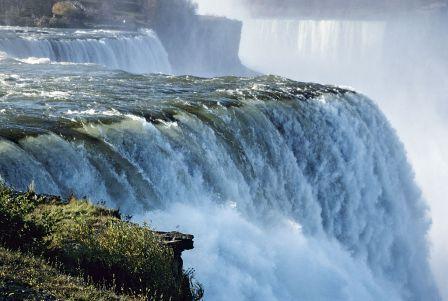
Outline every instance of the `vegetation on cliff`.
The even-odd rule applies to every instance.
[[[31,254],[0,247],[0,300],[4,301],[15,300],[103,300],[129,300],[142,301],[147,300],[145,296],[138,296],[126,294],[117,294],[111,289],[106,287],[98,288],[91,284],[87,281],[80,277],[71,276],[61,271],[42,258]]]
[[[190,0],[23,0],[19,1],[15,0],[0,0],[0,24],[9,25],[51,27],[89,27],[92,25],[107,25],[130,28],[134,27],[146,27],[151,24],[153,24],[156,17],[177,16],[181,18],[187,15],[195,13],[195,7]],[[161,8],[168,13],[162,16]]]
[[[63,299],[90,300],[94,299],[113,300],[186,300],[200,299],[201,288],[196,286],[196,292],[190,292],[191,275],[182,271],[179,252],[163,243],[160,235],[147,227],[142,227],[121,219],[119,212],[93,205],[86,201],[72,198],[66,202],[52,196],[39,196],[32,192],[17,193],[0,185],[0,294],[1,300],[38,299],[52,300]],[[17,299],[17,294],[23,294],[22,298]]]

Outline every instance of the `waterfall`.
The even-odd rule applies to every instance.
[[[13,74],[1,75],[0,133],[0,177],[16,189],[25,189],[33,180],[39,192],[84,196],[120,209],[140,222],[146,222],[160,229],[178,229],[196,234],[196,249],[184,255],[187,265],[194,267],[205,286],[207,300],[440,300],[427,261],[428,253],[426,235],[429,226],[425,203],[416,185],[402,145],[385,117],[369,99],[352,91],[326,86],[299,83],[276,77],[203,79],[188,77],[144,76],[116,73],[111,76],[98,75],[87,80],[78,76],[46,74],[38,78],[14,65]],[[93,97],[98,101],[93,109],[90,102]],[[42,88],[53,93],[41,95]],[[70,85],[77,85],[77,91],[71,90]],[[16,101],[19,93],[24,102]]]
[[[275,19],[271,20],[256,19],[244,21],[240,53],[243,63],[258,71],[284,75],[293,78],[310,81],[338,83],[343,82],[345,78],[355,78],[364,75],[365,70],[375,70],[375,66],[381,61],[383,52],[386,23],[381,21],[352,21],[330,20],[285,20]]]
[[[0,51],[12,57],[27,63],[57,62],[72,63],[85,63],[98,64],[108,68],[122,70],[134,73],[171,73],[171,69],[167,54],[162,44],[155,33],[151,30],[141,30],[137,33],[98,30],[72,31],[65,34],[56,30],[42,31],[18,29],[7,27],[0,29]]]
[[[446,11],[436,9],[432,11],[423,11],[407,14],[398,14],[384,21],[304,20],[245,20],[244,25],[240,53],[243,63],[260,72],[280,75],[303,81],[315,81],[354,87],[358,91],[362,91],[376,101],[396,129],[407,150],[409,158],[416,172],[418,182],[430,204],[433,221],[430,234],[432,250],[431,263],[444,299],[448,300],[448,290],[446,278],[448,267],[446,256],[448,249],[447,231],[448,227],[445,216],[448,209],[446,199],[448,190],[445,184],[448,180],[447,140],[440,137],[448,136],[447,118],[448,114],[448,51],[447,17]]]

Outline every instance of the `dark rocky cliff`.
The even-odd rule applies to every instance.
[[[193,6],[186,6],[182,13],[172,13],[171,8],[177,5],[167,5],[168,2],[174,3],[185,2],[182,0],[163,0],[154,2],[153,12],[157,12],[150,19],[151,24],[158,34],[168,52],[172,64],[174,69],[177,74],[192,74],[202,76],[241,75],[241,76],[250,75],[251,71],[243,67],[238,56],[241,36],[242,24],[240,21],[227,19],[222,17],[202,16],[196,15],[195,10]]]

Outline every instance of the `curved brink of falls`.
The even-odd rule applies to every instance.
[[[136,76],[116,72],[104,78],[100,74],[88,80],[77,76],[44,75],[38,79],[45,82],[47,94],[43,95],[32,85],[42,85],[25,77],[10,73],[2,79],[0,162],[0,174],[4,181],[18,189],[25,189],[32,180],[39,192],[84,195],[94,200],[104,200],[142,221],[148,219],[158,227],[180,227],[197,235],[197,247],[185,260],[195,267],[210,300],[389,300],[439,300],[428,266],[426,234],[429,222],[425,216],[426,210],[401,144],[383,115],[369,99],[350,91],[318,85],[297,83],[274,77],[251,79],[226,78],[205,80],[188,77]],[[69,84],[76,84],[80,89],[71,91]],[[92,100],[96,100],[95,110],[89,107]],[[45,106],[51,100],[52,107]]]

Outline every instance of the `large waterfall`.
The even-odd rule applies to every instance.
[[[21,59],[28,63],[56,62],[71,63],[87,63],[98,64],[111,69],[118,69],[136,73],[171,73],[171,69],[167,54],[162,44],[155,33],[150,30],[142,30],[138,33],[101,30],[74,30],[70,31],[49,29],[42,30],[7,27],[0,27],[0,51],[14,58]]]
[[[277,77],[204,79],[158,75],[138,76],[121,72],[107,71],[97,66],[43,65],[24,64],[14,60],[5,60],[0,66],[0,172],[2,180],[18,189],[25,189],[32,181],[39,192],[84,196],[96,201],[103,201],[132,215],[135,221],[146,222],[159,228],[177,229],[196,234],[196,249],[185,256],[186,264],[195,268],[199,279],[205,286],[207,300],[429,300],[439,300],[428,265],[426,234],[429,226],[425,204],[416,185],[402,145],[378,108],[367,98],[350,90],[312,84],[303,84]]]

